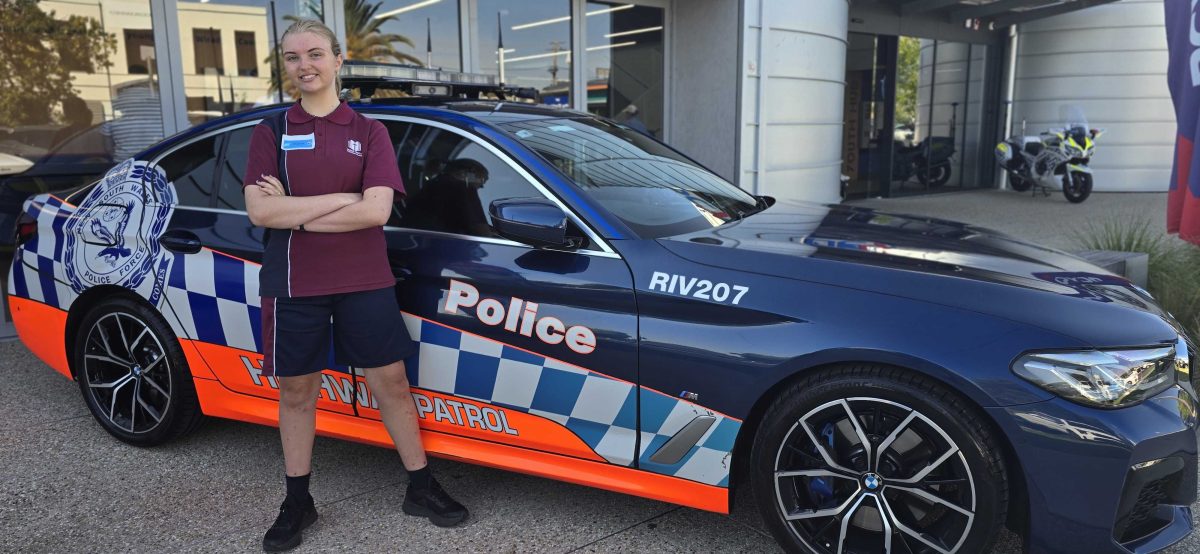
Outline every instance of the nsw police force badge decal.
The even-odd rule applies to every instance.
[[[74,290],[80,292],[98,285],[113,285],[137,290],[158,264],[159,273],[165,272],[169,261],[163,254],[158,238],[165,230],[175,203],[175,192],[162,169],[143,161],[128,160],[111,169],[64,224],[65,251],[64,258],[67,279]],[[151,302],[156,304],[161,294],[162,281],[154,278]]]

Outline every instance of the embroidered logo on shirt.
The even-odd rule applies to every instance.
[[[352,139],[347,141],[347,152],[348,152],[357,156],[362,157],[361,147],[362,148],[361,142]]]

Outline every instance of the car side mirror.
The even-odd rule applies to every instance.
[[[567,236],[568,218],[559,206],[544,198],[509,198],[494,200],[489,207],[493,227],[499,235],[505,238],[537,247],[564,248],[578,248],[578,241]]]

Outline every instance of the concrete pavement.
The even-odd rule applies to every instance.
[[[1161,229],[1165,235],[1166,193],[1095,193],[1081,204],[1071,204],[1059,193],[1046,196],[988,189],[984,190],[885,199],[879,198],[848,201],[848,205],[874,208],[896,213],[919,215],[961,221],[1000,231],[1047,246],[1064,250],[1080,250],[1077,234],[1086,232],[1090,224],[1111,220],[1148,221],[1153,229]]]

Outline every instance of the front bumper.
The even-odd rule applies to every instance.
[[[1010,479],[1019,479],[1022,472],[1028,496],[1027,547],[1030,552],[1144,553],[1160,550],[1184,538],[1193,529],[1190,504],[1196,500],[1197,476],[1197,404],[1190,385],[1176,386],[1138,405],[1118,410],[1099,410],[1056,399],[1033,404],[987,410],[1012,442],[1019,468],[1010,468]]]

